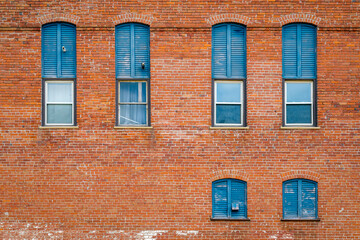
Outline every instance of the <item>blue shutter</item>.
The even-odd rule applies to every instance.
[[[297,41],[297,25],[295,24],[291,24],[293,25],[288,25],[283,27],[283,35],[282,33],[283,41],[283,50],[282,48],[283,54],[283,77],[286,78],[296,78],[298,75],[298,62]]]
[[[246,34],[245,27],[244,27],[240,25],[233,25],[232,23],[231,28],[231,49],[230,47],[231,55],[230,53],[231,61],[231,72],[229,77],[234,78],[246,78],[246,41],[245,32]]]
[[[220,181],[213,182],[213,189],[212,187],[213,193],[212,191],[213,199],[213,218],[228,218],[228,181],[226,180],[218,180]]]
[[[58,28],[56,23],[51,23],[53,24],[48,24],[43,26],[42,29],[42,77],[45,78],[56,78],[57,76],[57,46]]]
[[[134,25],[134,45],[135,43],[134,50],[134,73],[136,78],[149,78],[150,76],[150,64],[149,57],[150,53],[149,46],[149,36],[150,32],[149,31],[149,27],[145,25],[135,24]],[[145,68],[143,69],[141,65],[143,63],[145,63]]]
[[[283,183],[283,218],[286,219],[291,219],[298,218],[298,181],[296,180],[291,180]]]
[[[311,25],[305,24],[301,24],[301,74],[301,78],[316,78],[316,27]]]
[[[301,215],[300,213],[301,218],[309,219],[313,219],[317,218],[317,186],[316,182],[311,181],[307,180],[301,180],[302,183],[301,188]]]
[[[116,27],[116,31],[115,35],[116,41],[116,75],[117,78],[130,78],[131,76],[131,29],[130,24],[124,24]]]
[[[75,26],[69,24],[63,23],[62,22],[60,26],[61,28],[60,50],[61,54],[61,73],[59,77],[66,78],[75,78],[76,76],[76,30]],[[61,50],[64,47],[66,51]]]
[[[218,26],[214,26],[212,30],[212,72],[213,78],[227,78],[227,25],[220,25]]]
[[[309,79],[316,78],[316,27],[308,24],[291,24],[283,27],[283,70],[283,78],[294,78]]]
[[[231,193],[230,197],[231,201],[231,204],[230,208],[234,204],[238,204],[239,206],[239,210],[235,211],[234,210],[230,209],[232,218],[246,218],[247,216],[246,196],[246,183],[238,180],[233,179],[232,181],[231,179]]]

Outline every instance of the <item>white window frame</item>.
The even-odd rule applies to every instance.
[[[118,122],[118,126],[148,126],[148,85],[148,81],[146,80],[118,80]],[[121,96],[120,86],[122,82],[140,83],[146,83],[145,87],[146,97],[145,102],[125,102],[120,102],[120,94]],[[120,108],[121,105],[146,105],[146,123],[144,124],[120,124],[121,115]],[[142,95],[142,94],[139,93],[138,95],[139,97],[138,101]]]
[[[46,81],[45,82],[45,125],[50,126],[70,126],[74,125],[74,81],[72,80],[63,80],[65,81],[57,80],[48,80]],[[47,117],[48,105],[58,105],[60,104],[64,104],[71,105],[72,107],[72,116],[71,123],[48,123],[47,121]],[[71,86],[72,102],[49,102],[48,99],[48,83],[71,83]]]
[[[284,121],[286,126],[313,126],[314,122],[314,91],[313,87],[314,81],[308,81],[300,80],[302,81],[294,80],[285,80],[285,104],[284,110],[285,114],[285,118]],[[309,102],[287,102],[287,83],[310,83],[311,85],[311,101]],[[302,104],[306,104],[311,106],[311,123],[287,123],[287,115],[286,108],[287,110],[287,105],[304,105]]]
[[[242,80],[214,80],[214,126],[243,126],[244,118],[244,81]],[[239,102],[217,102],[217,83],[240,83],[241,88],[240,89],[240,97],[241,101]],[[217,114],[216,111],[216,107],[218,104],[227,105],[240,105],[241,107],[241,112],[240,123],[217,123],[217,119],[216,118]]]

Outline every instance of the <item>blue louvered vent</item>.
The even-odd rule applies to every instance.
[[[283,39],[283,77],[289,79],[311,79],[316,78],[316,27],[312,25],[308,24],[298,23],[290,24],[283,27],[282,35]]]
[[[234,179],[224,179],[213,182],[212,188],[213,192],[213,218],[223,219],[234,218],[247,218],[246,189],[246,182]]]
[[[141,24],[133,23],[125,23],[127,24],[122,24],[116,27],[116,78],[150,78],[150,36],[149,27],[145,25]]]
[[[231,78],[235,79],[239,79],[246,78],[246,29],[244,26],[236,24],[221,24],[213,27],[212,32],[212,72],[213,78],[224,79]]]
[[[284,219],[313,219],[317,218],[317,183],[313,181],[304,179],[292,179],[294,180],[289,180],[283,183],[283,215]]]
[[[76,30],[75,26],[70,24],[64,23],[51,23],[43,26],[42,29],[42,78],[76,78]]]

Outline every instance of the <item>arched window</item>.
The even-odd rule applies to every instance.
[[[246,27],[242,25],[233,23],[225,23],[212,26],[212,62],[213,94],[213,116],[212,125],[220,127],[235,126],[246,126],[246,41]]]
[[[115,33],[116,72],[117,86],[117,100],[116,118],[117,125],[125,126],[128,125],[149,125],[150,119],[148,108],[149,98],[150,62],[150,35],[149,26],[137,23],[126,23],[116,26]]]
[[[76,107],[75,101],[76,97],[75,89],[76,77],[76,28],[73,24],[59,22],[42,25],[42,62],[43,98],[42,125],[76,125],[75,109]]]
[[[317,73],[316,60],[316,42],[317,36],[316,31],[316,27],[310,24],[300,23],[294,23],[283,26],[282,33],[283,42],[282,46],[283,62],[283,82],[284,86],[283,113],[283,126],[317,126],[316,115],[316,77]]]
[[[317,208],[317,182],[305,179],[293,179],[283,182],[283,219],[318,219]]]
[[[247,219],[247,186],[246,182],[240,180],[234,179],[223,179],[212,182],[212,219]]]

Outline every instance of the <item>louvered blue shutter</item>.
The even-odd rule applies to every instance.
[[[125,25],[120,25],[116,27],[116,77],[119,78],[130,78],[131,76],[131,28],[130,24],[123,24]]]
[[[218,26],[214,26],[212,32],[212,72],[213,78],[227,78],[227,25],[220,25]]]
[[[296,78],[309,79],[316,78],[316,27],[308,24],[302,24],[291,24],[283,27],[283,78]]]
[[[149,27],[144,25],[136,24],[134,24],[134,59],[134,70],[135,78],[149,78],[150,76],[150,67],[149,54],[150,56],[149,47]],[[146,64],[145,65],[144,70],[142,67],[142,63]]]
[[[228,184],[227,180],[221,180],[219,181],[213,182],[213,194],[212,192],[213,198],[213,218],[228,218]]]
[[[283,218],[286,219],[291,219],[298,218],[298,181],[294,180],[290,180],[283,183]]]
[[[61,57],[61,73],[59,77],[64,78],[75,78],[76,76],[76,30],[75,26],[69,24],[63,23],[61,23],[60,25],[61,31],[60,29],[61,34],[60,43],[61,51],[60,49]]]
[[[305,24],[301,24],[301,58],[301,78],[316,78],[316,27],[311,25]]]
[[[300,213],[301,218],[308,219],[313,219],[317,218],[317,187],[315,182],[306,180],[301,180],[302,183],[301,188],[301,215]]]
[[[231,202],[231,206],[235,205],[234,204],[239,206],[239,210],[234,210],[230,209],[231,211],[231,217],[234,218],[246,218],[247,216],[246,196],[246,183],[238,180],[231,180],[231,192],[230,196]]]
[[[294,25],[288,25],[284,27],[283,28],[283,61],[283,77],[286,78],[294,78],[298,77],[298,62],[297,41],[297,25],[293,24]]]
[[[231,45],[230,50],[231,72],[229,77],[234,78],[246,78],[246,44],[245,27],[238,25],[230,25],[231,27]]]
[[[42,77],[45,78],[56,78],[57,76],[57,65],[58,67],[57,60],[57,55],[58,50],[57,46],[58,28],[56,23],[52,24],[48,24],[42,27]]]

